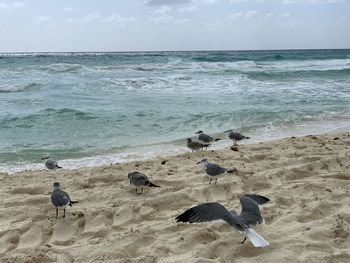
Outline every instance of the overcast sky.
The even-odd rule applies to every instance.
[[[37,51],[133,51],[156,50],[220,50],[275,49],[326,48],[350,48],[350,0],[93,0],[0,0],[0,52]]]

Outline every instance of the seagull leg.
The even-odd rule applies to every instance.
[[[138,194],[138,188],[137,187],[135,188],[136,194]]]
[[[143,192],[143,187],[141,187],[141,192],[138,194],[142,194]]]
[[[56,219],[58,219],[58,207],[56,207]]]
[[[64,211],[63,218],[65,218],[65,208],[62,210]]]
[[[213,179],[210,179],[209,184],[211,184],[212,180]]]
[[[215,184],[217,184],[217,178],[215,178]]]
[[[240,243],[242,244],[246,241],[247,237],[245,237],[243,241]]]

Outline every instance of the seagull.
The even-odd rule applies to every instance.
[[[46,160],[45,165],[47,169],[52,170],[61,169],[62,167],[58,165],[57,161],[53,159],[50,157],[42,157],[41,160]]]
[[[187,140],[187,147],[192,150],[192,152],[197,150],[204,149],[202,148],[207,146],[205,146],[201,143],[196,141],[192,141],[192,139],[190,138],[185,139]]]
[[[233,145],[237,145],[237,141],[240,141],[244,139],[249,139],[250,137],[245,136],[237,132],[235,132],[231,129],[224,132],[230,133],[228,135],[229,139],[231,139],[233,143]]]
[[[259,206],[261,206],[269,202],[269,198],[263,196],[251,194],[245,194],[240,199],[242,209],[239,216],[234,210],[228,211],[224,206],[217,202],[206,203],[198,205],[187,210],[175,218],[177,222],[186,222],[193,223],[208,222],[218,220],[223,220],[239,232],[245,236],[245,237],[241,244],[248,238],[254,247],[265,247],[269,245],[269,242],[256,232],[251,226],[254,225],[264,223],[264,219],[262,218]]]
[[[229,170],[220,166],[216,164],[210,163],[209,162],[207,158],[205,158],[198,162],[197,163],[197,164],[202,163],[204,164],[204,168],[207,175],[210,179],[209,184],[211,184],[213,178],[215,178],[215,185],[217,182],[217,177],[226,173],[235,173],[237,174],[238,172],[236,168]]]
[[[222,140],[220,139],[215,139],[212,137],[206,134],[201,130],[198,131],[194,133],[197,134],[198,134],[198,140],[203,146],[207,148],[212,142]]]
[[[128,178],[130,183],[130,185],[134,185],[136,188],[136,194],[141,194],[142,194],[144,185],[145,186],[152,187],[160,187],[160,186],[153,184],[148,178],[145,174],[138,172],[133,172],[128,174]],[[139,186],[141,188],[141,192],[139,193],[138,190]]]
[[[68,193],[62,190],[61,190],[59,182],[54,182],[53,185],[53,190],[51,194],[51,200],[52,204],[56,207],[56,217],[58,220],[58,207],[63,207],[64,214],[63,215],[63,219],[65,216],[65,208],[69,206],[72,207],[73,204],[78,203],[80,202],[76,201],[72,201],[69,196]]]

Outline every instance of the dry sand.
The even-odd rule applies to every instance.
[[[0,262],[143,262],[195,262],[199,263],[220,262],[350,262],[350,132],[337,134],[292,138],[257,144],[239,146],[238,153],[229,149],[214,151],[202,151],[141,162],[133,162],[89,169],[24,172],[10,175],[0,174]],[[239,196],[245,193],[253,193],[267,196],[273,201],[262,210],[267,224],[254,228],[271,243],[268,248],[254,248],[249,241],[241,246],[242,236],[224,223],[195,224],[179,224],[173,219],[186,209],[203,202],[218,201],[228,208],[240,209]],[[66,218],[55,219],[55,210],[49,199],[52,183],[57,180],[68,193],[73,198],[81,202],[69,209]],[[195,165],[203,157],[208,157],[209,161],[228,167],[238,167],[239,175],[228,175],[219,179],[217,185],[209,184],[201,165]],[[127,174],[132,171],[142,171],[162,188],[147,188],[142,195],[136,195],[134,188],[129,185]]]

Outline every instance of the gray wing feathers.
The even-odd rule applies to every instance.
[[[268,198],[262,196],[256,195],[250,195],[246,194],[248,195],[243,195],[240,199],[241,204],[242,206],[242,210],[240,216],[247,224],[252,225],[259,224],[263,223],[263,218],[262,218],[259,206],[265,204],[270,201]]]
[[[242,134],[236,132],[232,132],[229,134],[229,138],[232,139],[237,140],[241,140],[246,138],[247,137],[242,135]]]
[[[203,133],[198,135],[198,140],[203,142],[208,143],[212,142],[212,141],[215,139],[210,136],[206,134]]]
[[[201,204],[197,206],[190,208],[180,215],[176,217],[177,222],[188,222],[192,223],[199,222],[208,222],[223,219],[221,220],[227,221],[227,219],[232,216],[231,215],[230,213],[225,207],[218,203],[214,202],[215,203],[209,203]]]
[[[61,168],[63,168],[59,166],[56,160],[52,159],[48,159],[45,163],[45,165],[48,169],[52,170]]]
[[[210,175],[215,176],[226,172],[228,170],[218,165],[210,163],[208,163],[208,165],[206,167],[206,171],[208,175]]]
[[[51,202],[52,202],[54,206],[58,207],[65,206],[69,205],[71,201],[69,195],[65,191],[59,190],[54,190],[51,194]]]
[[[128,173],[128,177],[132,185],[133,184],[135,186],[144,186],[149,184],[149,181],[147,176],[146,175],[139,172]]]

